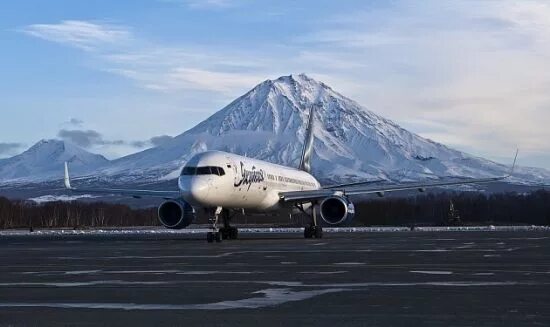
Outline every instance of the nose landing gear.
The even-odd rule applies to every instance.
[[[234,240],[238,238],[238,229],[234,227],[230,226],[230,215],[229,210],[223,208],[218,206],[209,220],[212,225],[212,231],[207,233],[207,242],[210,243],[216,242],[218,243],[225,239],[226,240]],[[218,228],[218,224],[220,215],[222,216],[224,226],[222,228]]]

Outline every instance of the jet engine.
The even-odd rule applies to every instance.
[[[182,229],[190,225],[194,221],[195,217],[195,211],[191,205],[181,200],[168,200],[161,204],[158,209],[158,216],[161,223],[165,227],[169,229]]]
[[[353,203],[349,201],[346,197],[334,196],[325,199],[321,202],[320,207],[320,211],[321,217],[327,224],[332,225],[340,225],[351,222],[355,214],[355,209]]]

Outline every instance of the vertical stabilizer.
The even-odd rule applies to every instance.
[[[313,153],[313,147],[314,137],[313,133],[314,111],[315,105],[312,105],[309,112],[309,117],[306,131],[304,141],[303,149],[299,167],[299,169],[307,172],[311,172],[311,161]]]

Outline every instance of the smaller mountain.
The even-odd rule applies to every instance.
[[[0,160],[0,180],[2,183],[25,182],[34,182],[62,178],[63,174],[63,162],[69,162],[72,170],[76,173],[95,170],[108,165],[109,160],[101,155],[91,153],[69,142],[58,140],[41,140],[23,153],[10,158]]]

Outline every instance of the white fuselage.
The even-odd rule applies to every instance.
[[[282,209],[279,192],[283,192],[320,189],[320,184],[311,174],[297,169],[274,164],[259,160],[219,151],[208,151],[196,155],[187,162],[179,178],[178,183],[182,198],[193,206],[207,208],[223,207],[229,209],[244,209],[264,211]]]

